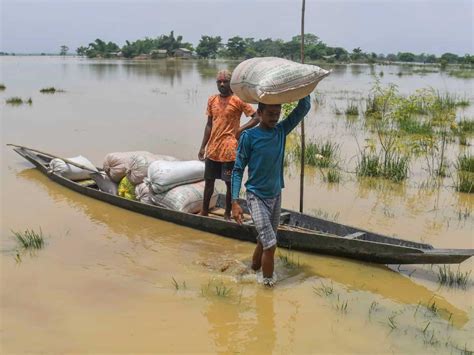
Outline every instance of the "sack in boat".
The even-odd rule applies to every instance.
[[[145,181],[152,189],[154,193],[163,193],[177,186],[188,184],[200,181],[204,179],[204,163],[200,161],[165,161],[160,160],[152,162],[148,168],[148,175]]]
[[[234,69],[230,83],[232,91],[240,98],[244,101],[250,103],[281,104],[296,101],[310,94],[321,80],[331,72],[314,65],[307,65],[276,57],[262,57],[249,59],[242,62]]]
[[[118,196],[131,200],[135,200],[136,199],[135,192],[135,186],[129,181],[127,177],[124,177],[120,182],[118,186]]]
[[[136,199],[142,203],[153,204],[151,197],[152,193],[151,188],[144,182],[140,184],[135,186],[135,191]]]
[[[50,168],[53,172],[61,174],[65,178],[75,181],[80,180],[90,179],[92,172],[69,164],[60,159],[56,158],[51,160],[50,164]],[[94,171],[98,172],[97,168],[86,158],[82,156],[78,156],[73,158],[67,158],[72,162],[82,165]]]
[[[145,151],[133,151],[129,152],[116,152],[107,154],[104,160],[103,169],[112,180],[118,183],[127,173],[129,169],[130,159],[135,156],[143,156],[148,157],[152,161],[156,160],[160,158],[164,160],[176,160],[176,158],[171,157],[163,155],[156,155],[152,153]]]
[[[135,185],[142,183],[148,172],[148,169],[151,163],[158,160],[169,161],[174,161],[177,159],[169,156],[152,154],[150,155],[135,155],[131,157],[128,162],[128,167],[126,175],[131,183]]]
[[[205,184],[202,180],[201,182],[178,186],[164,193],[154,194],[151,195],[151,199],[154,204],[158,206],[182,212],[191,213],[196,213],[200,212],[202,208],[204,189]],[[209,209],[214,208],[217,202],[218,193],[215,190],[211,198]]]

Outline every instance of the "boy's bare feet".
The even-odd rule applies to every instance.
[[[273,288],[275,284],[275,281],[273,277],[269,278],[263,278],[263,285],[268,288]]]
[[[231,217],[230,212],[229,213],[225,213],[224,215],[224,219],[227,221],[231,221]]]

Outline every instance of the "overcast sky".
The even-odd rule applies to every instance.
[[[287,40],[300,33],[301,0],[116,0],[1,0],[1,51],[23,53],[58,52],[61,45],[66,44],[73,52],[79,45],[86,45],[97,38],[122,44],[127,40],[158,36],[172,30],[184,36],[184,40],[196,45],[202,35],[220,35],[225,40],[235,35],[245,37],[282,39]],[[306,0],[306,23],[305,32],[314,33],[330,46],[341,46],[349,50],[360,46],[364,51],[388,54],[403,51],[433,53],[438,55],[448,51],[459,54],[473,53],[473,0]]]

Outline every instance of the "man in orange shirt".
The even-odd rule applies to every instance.
[[[232,92],[230,86],[231,72],[224,70],[218,73],[216,82],[219,94],[211,96],[208,100],[206,115],[208,117],[200,150],[198,156],[200,160],[205,160],[205,186],[203,204],[201,215],[207,216],[209,211],[209,205],[212,194],[214,190],[215,179],[222,179],[226,184],[226,205],[224,218],[230,221],[231,205],[231,186],[230,182],[233,168],[236,157],[236,151],[238,144],[238,139],[241,132],[258,124],[259,120],[255,115],[257,111],[250,105],[245,103]],[[245,124],[240,127],[240,119],[243,112],[248,117],[253,117]]]

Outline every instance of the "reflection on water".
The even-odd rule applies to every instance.
[[[211,326],[209,330],[210,335],[214,340],[217,346],[218,352],[247,353],[254,353],[262,350],[266,353],[271,353],[275,350],[276,332],[274,305],[274,293],[267,290],[258,290],[246,296],[243,302],[237,305],[228,302],[226,303],[217,297],[212,297],[208,298],[208,306],[205,314]],[[249,309],[255,310],[255,313],[249,314]]]

